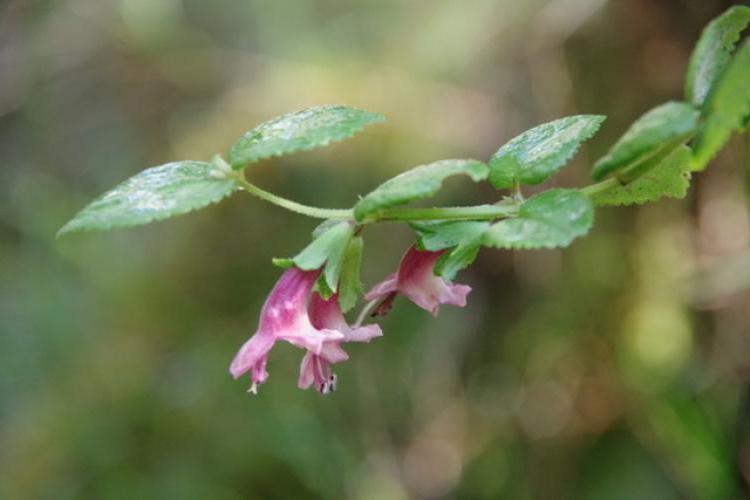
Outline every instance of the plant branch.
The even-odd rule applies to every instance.
[[[623,184],[615,177],[611,177],[603,181],[580,188],[579,191],[588,196],[592,196],[601,193],[618,186]]]
[[[367,220],[360,222],[363,224],[381,222],[428,220],[490,220],[512,216],[516,214],[518,209],[517,203],[502,202],[498,204],[456,207],[412,208],[397,208],[383,209]],[[315,218],[325,219],[354,220],[352,209],[333,209],[316,207],[302,204],[271,193],[251,183],[240,174],[227,174],[239,184],[245,191],[273,204],[299,214]]]
[[[400,208],[382,209],[372,217],[372,222],[384,222],[430,220],[492,220],[516,215],[518,211],[518,204],[502,202],[501,204],[457,207],[411,208]]]
[[[368,302],[364,305],[352,327],[353,328],[359,328],[363,323],[366,319],[369,314],[370,314],[380,301],[380,299],[376,299]]]
[[[349,209],[332,209],[309,206],[279,196],[264,190],[247,181],[241,174],[232,177],[244,190],[264,200],[293,212],[315,218],[326,219],[339,219],[344,220],[353,219],[353,212]]]

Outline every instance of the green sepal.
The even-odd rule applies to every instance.
[[[581,144],[595,134],[606,117],[598,115],[577,115],[556,120],[537,126],[517,136],[503,146],[493,155],[488,164],[490,169],[489,181],[498,189],[508,189],[518,184],[535,185],[544,182],[566,164],[576,152]]]
[[[259,125],[246,133],[230,148],[229,161],[233,169],[240,169],[250,163],[274,156],[279,156],[322,146],[351,137],[362,130],[368,124],[384,121],[383,115],[341,105],[326,105],[306,109],[274,118]]]
[[[282,269],[286,269],[290,268],[294,266],[294,260],[290,258],[272,258],[272,264]]]
[[[355,236],[349,240],[344,256],[339,282],[339,305],[343,313],[345,313],[352,309],[356,304],[360,295],[363,293],[363,287],[360,276],[360,271],[364,245],[362,236]]]
[[[335,294],[335,290],[332,290],[329,286],[325,274],[321,274],[316,281],[316,291],[323,299],[328,300]]]
[[[608,174],[632,167],[659,152],[665,143],[684,142],[694,133],[697,127],[699,113],[692,105],[682,102],[668,102],[647,112],[634,122],[621,138],[614,144],[607,155],[597,161],[591,174],[594,179],[599,180]]]
[[[480,161],[469,159],[450,159],[419,166],[402,173],[390,179],[362,198],[354,207],[355,218],[359,221],[367,219],[377,218],[379,211],[385,208],[403,204],[419,199],[434,195],[440,188],[444,180],[450,176],[462,174],[467,176],[476,182],[486,179],[489,171],[487,165]]]
[[[483,235],[483,245],[492,247],[522,249],[566,247],[576,238],[585,235],[593,225],[593,205],[588,197],[576,190],[555,188],[538,194],[525,201],[521,206],[517,217],[509,218],[493,224]]]

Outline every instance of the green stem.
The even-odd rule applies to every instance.
[[[511,216],[517,214],[517,204],[504,202],[500,204],[462,207],[410,208],[399,208],[383,209],[376,215],[362,223],[399,221],[434,220],[491,220]],[[264,200],[293,212],[315,218],[325,219],[354,220],[353,211],[349,209],[331,209],[309,206],[284,198],[264,190],[246,180],[241,174],[237,175],[227,174],[239,184],[246,191]]]
[[[264,200],[293,212],[315,218],[326,219],[343,219],[341,220],[353,219],[353,212],[349,209],[331,209],[315,207],[302,204],[276,195],[260,188],[249,182],[241,176],[242,175],[231,176],[235,181],[239,183],[244,190]]]
[[[370,301],[363,307],[358,316],[352,328],[359,328],[363,323],[367,317],[379,303],[381,299],[377,299]]]
[[[580,193],[581,192],[589,197],[601,193],[618,186],[621,185],[620,181],[616,178],[612,177],[603,181],[593,184],[584,187],[580,189]]]
[[[467,206],[463,207],[408,208],[400,208],[382,209],[372,218],[372,222],[406,221],[429,220],[490,220],[512,216],[517,214],[518,208],[517,204],[509,204]]]

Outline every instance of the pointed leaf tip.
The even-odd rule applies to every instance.
[[[730,61],[733,53],[742,33],[750,24],[750,7],[738,5],[730,8],[709,23],[703,31],[699,40],[691,56],[685,82],[685,91],[686,99],[699,107],[703,106],[716,83],[720,78]]]
[[[235,181],[216,174],[216,168],[212,163],[192,161],[178,161],[147,169],[132,177],[115,188],[105,193],[82,210],[58,231],[58,237],[73,232],[93,230],[101,230],[141,225],[189,212],[219,201],[233,192],[238,186]]]

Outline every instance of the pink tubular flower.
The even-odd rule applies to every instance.
[[[344,341],[346,335],[339,330],[328,328],[319,329],[313,326],[308,315],[308,303],[319,271],[304,271],[293,267],[285,271],[270,293],[262,309],[258,330],[241,348],[230,365],[230,372],[236,379],[249,371],[252,382],[249,392],[256,393],[258,385],[264,382],[268,376],[266,366],[268,353],[277,340],[284,340],[315,355],[330,351],[331,342]]]
[[[318,354],[308,350],[303,359],[300,368],[298,387],[302,389],[306,389],[313,385],[323,394],[334,391],[336,387],[336,375],[332,373],[331,365],[348,359],[348,354],[339,346],[343,342],[367,342],[376,337],[382,336],[382,331],[378,325],[368,325],[353,328],[347,324],[339,306],[337,294],[326,300],[315,293],[310,301],[309,312],[312,325],[317,328],[337,331],[344,335],[342,339],[325,342],[322,349]]]
[[[442,278],[433,274],[433,269],[437,259],[446,251],[419,251],[413,244],[403,256],[399,265],[397,272],[390,275],[382,282],[371,289],[365,296],[366,300],[386,299],[400,292],[417,305],[436,316],[441,304],[450,304],[462,307],[466,305],[466,297],[472,288],[466,285],[448,283]]]

